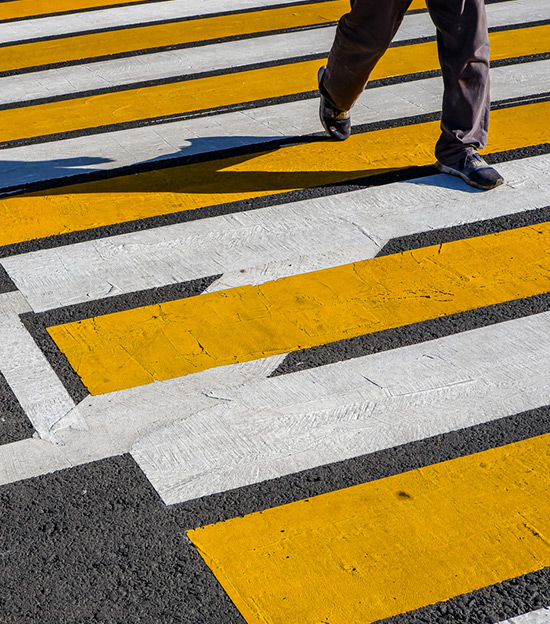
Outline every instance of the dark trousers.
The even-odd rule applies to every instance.
[[[427,0],[428,10],[437,30],[437,45],[444,83],[441,128],[442,132],[435,149],[436,158],[444,164],[450,164],[469,153],[486,146],[490,107],[489,84],[489,45],[484,0]],[[374,67],[388,47],[396,33],[411,0],[351,0],[352,8],[339,22],[334,43],[330,53],[323,83],[334,104],[341,110],[349,110],[364,89]]]

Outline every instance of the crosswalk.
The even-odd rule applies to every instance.
[[[348,9],[344,0],[133,0],[9,1],[0,1],[0,557],[7,572],[0,588],[0,607],[6,622],[342,623],[401,622],[536,624],[550,621],[550,446],[550,286],[550,9],[547,0],[494,0],[487,3],[492,55],[492,115],[486,156],[505,177],[505,185],[486,194],[433,168],[442,90],[434,30],[423,0],[413,0],[403,24],[353,112],[354,133],[346,143],[328,142],[319,124],[316,75],[331,46],[337,19]]]

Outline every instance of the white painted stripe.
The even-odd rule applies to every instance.
[[[278,364],[280,357],[210,370],[177,379],[87,399],[78,406],[87,431],[65,428],[62,420],[56,434],[60,444],[45,444],[43,440],[28,440],[0,446],[0,485],[130,451],[167,505],[318,466],[484,422],[550,403],[550,313],[545,313],[400,349],[276,378],[265,378]]]
[[[206,16],[220,12],[237,11],[258,7],[269,7],[275,4],[280,5],[289,4],[297,0],[193,0],[168,0],[161,2],[117,8],[110,8],[59,16],[46,17],[15,22],[0,24],[0,40],[5,43],[43,37],[50,37],[72,33],[130,25],[196,16]]]
[[[221,115],[83,137],[50,143],[0,150],[0,188],[44,180],[57,179],[76,174],[108,169],[159,159],[209,152],[249,144],[257,144],[277,138],[300,135],[322,131],[318,117],[318,99],[265,107]],[[353,110],[353,123],[359,124],[440,111],[443,82],[438,78],[366,90]],[[550,60],[491,69],[491,85],[493,101],[538,93],[544,84],[550,84]]]
[[[74,404],[42,353],[20,321],[19,314],[30,311],[27,303],[19,292],[0,294],[0,369],[40,438],[51,442],[56,440],[55,429],[60,418],[65,417],[65,426],[85,429],[85,424],[79,416]]]
[[[396,350],[227,389],[218,405],[154,431],[133,445],[132,454],[166,504],[172,504],[290,474],[481,423],[547,404],[550,400],[550,373],[547,364],[550,353],[550,312]]]
[[[96,397],[89,397],[78,405],[79,417],[83,418],[86,428],[73,426],[71,413],[61,415],[54,430],[55,438],[47,441],[36,438],[0,446],[0,485],[25,479],[128,452],[134,443],[149,432],[182,417],[192,417],[194,412],[216,404],[228,386],[245,384],[251,380],[264,378],[282,361],[283,355],[270,359],[214,369],[186,378]]]
[[[546,608],[531,612],[508,620],[503,621],[499,624],[546,624],[550,623],[550,607],[546,607]]]
[[[212,285],[211,290],[247,284],[257,284],[270,280],[374,257],[386,242],[394,237],[486,219],[549,205],[550,194],[550,154],[499,165],[508,183],[490,194],[465,191],[469,188],[460,179],[439,175],[402,183],[218,217],[25,254],[3,259],[2,264],[34,310],[39,311],[222,273],[223,277]]]
[[[328,54],[334,38],[334,26],[312,30],[205,46],[197,48],[150,54],[8,77],[0,78],[0,104],[79,93],[86,90],[108,88],[156,79],[169,78],[208,71],[217,71],[226,68],[314,54]],[[500,26],[538,20],[550,17],[549,7],[530,0],[516,0],[499,4],[492,4],[487,7],[488,17],[492,26]],[[406,16],[394,40],[399,41],[435,35],[435,29],[427,13]]]

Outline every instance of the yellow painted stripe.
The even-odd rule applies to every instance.
[[[336,21],[349,9],[349,0],[332,1],[246,13],[242,19],[234,15],[220,16],[173,23],[144,26],[93,34],[85,34],[73,37],[23,44],[0,48],[0,72],[109,55],[120,54],[145,49],[177,45],[276,30],[329,23]],[[411,9],[425,8],[425,0],[414,0]]]
[[[129,4],[140,0],[55,0],[55,3],[50,0],[14,0],[0,3],[0,21],[45,15],[60,13],[71,11],[77,11],[92,8],[99,8],[124,3]]]
[[[92,394],[100,394],[185,375],[217,366],[248,361],[410,324],[550,291],[550,223],[430,247],[281,279],[256,286],[246,286],[51,327],[47,330]]]
[[[550,434],[505,446],[220,523],[187,532],[189,537],[249,624],[317,624],[323,622],[332,624],[369,623],[439,602],[550,566]]]
[[[0,199],[0,245],[4,245],[124,222],[253,198],[350,180],[410,166],[432,164],[433,146],[439,134],[439,122],[427,123],[354,135],[346,142],[316,142],[282,148],[276,151],[211,161],[61,188],[45,192]],[[548,122],[550,115],[550,102],[492,111],[490,138],[486,152],[496,152],[545,143],[549,141]]]
[[[324,60],[316,60],[187,81],[113,92],[104,94],[0,111],[0,142],[72,131],[157,117],[191,112],[252,101],[286,96],[315,90],[317,86],[316,72]],[[438,68],[436,43],[431,42],[389,49],[373,72],[372,79],[434,70]],[[491,37],[493,47],[492,58],[497,59],[550,51],[550,25],[493,33]]]

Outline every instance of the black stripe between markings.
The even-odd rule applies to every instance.
[[[72,367],[65,356],[59,349],[47,331],[49,327],[82,320],[98,316],[181,299],[201,294],[215,281],[222,275],[214,275],[179,283],[105,298],[82,304],[77,304],[39,313],[29,312],[20,315],[21,320],[46,358],[71,397],[77,405],[90,394],[77,373]]]
[[[12,443],[32,437],[34,433],[33,427],[3,374],[0,371],[0,445]]]
[[[13,292],[17,291],[17,287],[13,282],[3,266],[0,263],[0,294],[5,293]]]
[[[467,239],[510,230],[541,223],[550,222],[550,206],[542,208],[535,209],[476,222],[428,231],[392,239],[378,252],[377,257],[400,253],[434,245],[440,245],[450,242]]]
[[[365,356],[413,345],[496,324],[550,311],[550,294],[544,294],[494,305],[378,332],[364,335],[290,353],[270,376],[274,377]]]

